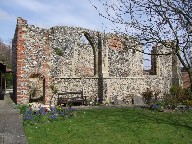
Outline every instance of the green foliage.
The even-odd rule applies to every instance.
[[[85,143],[94,144],[188,144],[192,143],[191,134],[192,136],[192,112],[187,112],[183,113],[177,112],[167,113],[137,109],[125,108],[98,108],[100,109],[82,110],[78,110],[75,117],[61,121],[56,121],[46,124],[38,124],[34,126],[28,125],[24,126],[25,132],[30,144],[36,144],[34,143],[43,144],[47,143],[52,144],[58,143],[81,144],[87,144]]]
[[[13,88],[13,77],[12,73],[8,73],[5,75],[6,79],[6,84],[7,88]]]
[[[54,49],[57,55],[59,56],[63,56],[63,52],[62,49],[58,48],[56,48]]]
[[[20,111],[20,114],[22,114],[26,112],[26,109],[30,106],[26,105],[22,104],[24,105],[17,105],[17,107]]]
[[[50,86],[51,89],[53,94],[57,94],[58,92],[58,90],[54,83],[53,82]]]
[[[182,92],[182,87],[178,86],[175,86],[175,85],[171,87],[170,90],[170,94],[174,96],[179,96]]]
[[[161,91],[153,91],[148,88],[146,88],[148,89],[144,92],[142,94],[144,101],[147,105],[150,110],[162,111],[162,103],[160,99],[159,100],[158,96],[160,92]]]
[[[175,109],[177,105],[177,101],[176,97],[172,96],[174,95],[168,94],[164,94],[163,100],[163,104],[164,108],[173,109]]]
[[[151,104],[152,104],[158,100],[158,96],[160,92],[161,91],[153,91],[148,88],[147,89],[147,90],[141,94],[146,104],[150,105]]]
[[[188,107],[192,107],[192,100],[188,100],[187,99],[186,104]]]
[[[145,102],[145,103],[149,105],[152,101],[153,96],[154,98],[153,91],[148,88],[147,89],[146,91],[142,93],[143,98]]]
[[[173,109],[177,107],[179,105],[188,105],[186,106],[191,107],[191,102],[190,102],[192,99],[192,93],[190,89],[188,88],[183,88],[179,86],[172,86],[170,89],[170,94],[165,94],[163,98],[164,105],[166,108],[170,108]]]
[[[23,119],[23,124],[26,125],[31,125],[42,124],[49,123],[55,121],[60,121],[65,119],[68,118],[75,116],[76,112],[77,111],[73,108],[68,108],[68,109],[61,107],[51,107],[50,109],[45,107],[41,107],[37,110],[33,110],[31,105],[19,105],[18,107],[20,110],[21,115],[22,113]]]
[[[11,68],[11,64],[12,66],[11,61],[12,63],[11,58],[11,52],[12,54],[11,50],[11,46],[6,44],[0,39],[0,61],[4,62],[5,63],[7,68]]]
[[[4,79],[6,79],[6,88],[13,88],[13,78],[12,73],[5,73],[7,74],[3,74],[2,77]]]

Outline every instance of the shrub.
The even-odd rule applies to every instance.
[[[190,107],[191,107],[190,102],[192,99],[192,93],[190,89],[188,88],[183,88],[179,86],[172,86],[170,89],[170,94],[164,94],[163,101],[164,102],[164,106],[167,108],[174,109],[179,105],[186,105]]]
[[[177,105],[177,101],[175,96],[171,95],[172,94],[165,93],[163,97],[163,102],[162,100],[164,108],[171,109],[175,109]]]
[[[148,106],[150,110],[154,110],[161,111],[162,105],[160,99],[158,99],[158,94],[159,96],[160,91],[153,91],[148,88],[146,88],[148,89],[144,92],[142,94],[144,101]]]
[[[17,107],[20,111],[20,115],[21,114],[25,113],[26,109],[30,106],[24,104],[22,105],[17,105]]]
[[[67,109],[59,106],[57,107],[51,107],[50,109],[45,107],[41,107],[40,109],[36,111],[34,110],[29,106],[25,106],[27,105],[23,106],[20,106],[20,111],[23,116],[23,124],[26,125],[31,124],[29,125],[34,125],[40,123],[48,123],[52,122],[56,120],[64,120],[65,118],[69,118],[75,116],[76,112],[77,111],[73,108],[69,108]]]
[[[171,87],[170,90],[169,90],[171,95],[174,96],[179,96],[182,92],[182,88],[179,86],[175,86],[175,85]]]
[[[145,103],[149,105],[155,102],[155,104],[158,100],[158,96],[160,93],[160,91],[153,91],[148,88],[147,89],[146,91],[142,93],[143,98]]]
[[[153,91],[148,88],[146,88],[148,89],[144,92],[142,94],[144,101],[146,104],[150,105],[152,101],[152,99],[154,96],[153,95]]]
[[[192,108],[192,100],[187,100],[186,103],[187,107],[188,107]]]

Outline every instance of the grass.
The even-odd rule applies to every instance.
[[[125,108],[111,108],[109,109],[80,110],[77,111],[76,117],[64,120],[65,121],[57,121],[47,124],[38,124],[33,126],[29,125],[25,126],[25,132],[29,142],[29,144],[94,144],[182,144],[192,144],[191,134],[192,136],[192,112],[181,112],[167,113],[150,111],[146,110]]]

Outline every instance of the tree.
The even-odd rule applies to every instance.
[[[0,61],[5,63],[9,69],[10,67],[11,69],[11,47],[10,46],[6,44],[0,39]]]
[[[11,48],[10,46],[6,44],[0,39],[0,62],[1,62],[5,63],[7,68],[11,69],[12,65],[11,63],[12,59],[10,58],[12,58],[11,54],[12,54]],[[12,88],[13,82],[12,77],[12,73],[8,73],[2,76],[4,77],[2,78],[6,79],[6,86],[10,88]]]
[[[124,43],[127,48],[144,53],[150,55],[168,55],[175,54],[184,68],[188,72],[191,84],[190,88],[192,89],[192,66],[190,62],[192,41],[192,0],[129,0],[103,1],[99,0],[102,5],[103,5],[103,9],[97,6],[92,2],[92,3],[95,8],[99,13],[99,15],[107,19],[114,24],[115,28],[114,29],[115,32],[122,35],[128,35],[133,37],[141,42],[144,46],[144,50],[135,49],[138,43],[134,43],[128,46]],[[168,50],[165,52],[160,50],[156,53],[151,53],[151,47],[160,44]]]

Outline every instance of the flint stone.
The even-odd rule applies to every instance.
[[[144,106],[145,105],[143,100],[141,96],[134,96],[133,99],[133,104],[139,106]]]

